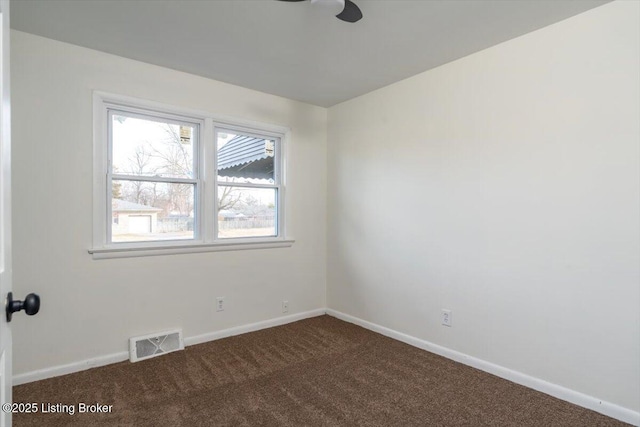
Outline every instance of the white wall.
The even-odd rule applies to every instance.
[[[14,293],[22,297],[31,290],[40,294],[42,301],[41,313],[31,319],[19,314],[12,323],[14,334],[14,375],[127,350],[128,337],[181,326],[187,337],[282,316],[281,300],[289,300],[289,314],[325,307],[326,271],[326,109],[26,34],[12,31],[12,79],[14,212]],[[112,92],[233,117],[291,127],[287,196],[289,229],[296,242],[291,248],[120,259],[94,261],[87,251],[92,242],[92,90]],[[226,296],[225,312],[214,312],[215,296]]]
[[[19,314],[13,322],[15,375],[126,350],[127,337],[180,326],[188,337],[280,316],[280,300],[289,299],[291,314],[324,307],[326,270],[328,307],[638,411],[640,403],[640,234],[638,220],[640,213],[640,107],[638,2],[615,2],[329,109],[329,146],[327,152],[327,111],[321,108],[22,33],[12,31],[12,74],[14,214],[14,291],[20,297],[33,290],[42,296],[42,312],[31,319]],[[87,251],[92,241],[92,97],[94,89],[293,128],[288,192],[290,229],[296,243],[290,248],[93,261]],[[440,308],[453,309],[453,328],[439,326]],[[215,313],[212,300],[221,294],[227,298],[226,312]]]
[[[329,112],[328,155],[328,307],[636,411],[640,410],[640,164],[640,67],[639,2],[624,1],[606,5],[331,108]],[[440,309],[453,310],[453,327],[440,326]]]

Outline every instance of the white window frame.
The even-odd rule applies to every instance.
[[[96,259],[234,250],[290,247],[295,241],[285,237],[285,195],[286,149],[290,131],[287,127],[225,117],[201,111],[182,108],[135,98],[95,91],[94,96],[94,160],[93,245],[88,252]],[[108,135],[110,110],[133,116],[137,115],[148,120],[149,116],[196,127],[194,138],[194,157],[198,158],[194,166],[194,179],[146,177],[129,177],[132,179],[157,182],[183,182],[195,185],[194,204],[194,239],[135,242],[111,242],[112,213],[111,209],[112,175],[109,161],[112,149]],[[238,187],[276,188],[277,199],[276,224],[277,236],[242,238],[218,238],[216,207],[218,186],[217,177],[217,133],[227,131],[251,136],[272,138],[275,142],[274,185],[250,184],[233,184]]]

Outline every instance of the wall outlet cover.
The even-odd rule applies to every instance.
[[[441,321],[442,325],[450,327],[452,326],[452,314],[451,310],[447,309],[442,309],[441,314]]]

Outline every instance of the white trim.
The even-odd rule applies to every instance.
[[[273,189],[278,190],[280,186],[277,184],[269,184],[251,183],[229,182],[222,181],[218,181],[216,186],[235,187],[241,188],[262,189]]]
[[[200,204],[202,179],[200,166],[201,162],[199,156],[201,152],[199,148],[205,144],[202,138],[205,121],[198,118],[193,119],[167,111],[160,112],[155,109],[144,109],[133,106],[125,106],[111,103],[108,99],[100,98],[95,101],[99,104],[102,120],[106,117],[99,140],[94,140],[94,150],[101,150],[103,156],[106,147],[107,157],[106,170],[101,170],[98,163],[94,164],[94,174],[106,174],[105,188],[106,192],[106,211],[102,212],[104,222],[101,228],[106,228],[106,239],[102,242],[94,240],[94,247],[107,246],[113,243],[112,238],[112,206],[110,202],[113,198],[113,181],[132,181],[158,183],[191,185],[193,190],[194,230],[192,241],[199,241],[203,239],[199,234],[201,228],[200,223],[204,213],[200,209]],[[134,175],[122,173],[114,173],[113,168],[114,162],[113,149],[113,118],[116,114],[122,116],[160,123],[169,123],[173,125],[187,126],[193,128],[193,178],[168,177],[160,176]],[[97,215],[94,211],[94,221],[98,220]],[[95,127],[100,127],[100,124],[94,122]]]
[[[291,133],[290,131],[283,134],[279,141],[279,146],[280,154],[278,157],[279,165],[278,170],[280,187],[279,187],[277,195],[278,199],[277,224],[276,223],[277,229],[282,237],[286,238],[290,230],[285,222],[285,217],[290,216],[290,212],[287,212],[287,204],[286,190],[288,183],[287,167],[289,164],[291,158],[289,150],[290,150],[290,143]]]
[[[286,162],[282,148],[284,139],[289,136],[289,131],[280,133],[252,129],[240,126],[223,123],[213,122],[214,135],[213,144],[213,176],[211,181],[215,182],[214,195],[214,199],[218,201],[218,187],[225,187],[246,188],[263,189],[271,189],[275,190],[276,200],[276,214],[275,221],[276,235],[271,237],[282,240],[286,235],[284,231],[284,200],[283,193],[284,183],[281,172],[282,165]],[[217,145],[218,139],[218,134],[221,133],[232,133],[257,138],[269,137],[274,139],[275,147],[273,184],[240,183],[236,182],[221,181],[217,181],[218,161]],[[219,225],[217,219],[214,222],[214,233],[212,239],[212,243],[225,242],[230,239],[219,237]]]
[[[78,372],[93,368],[107,365],[124,361],[129,359],[129,351],[114,353],[109,355],[101,356],[76,362],[33,371],[21,374],[14,375],[14,385],[18,385],[46,379]]]
[[[108,129],[107,125],[108,121],[107,113],[104,107],[103,97],[98,93],[94,92],[93,97],[93,175],[94,179],[93,184],[93,246],[103,245],[107,241],[107,236],[110,232],[111,225],[106,217],[108,196],[112,193],[107,187],[108,154],[104,148],[104,136]]]
[[[640,425],[640,413],[624,407],[582,393],[493,363],[432,343],[341,312],[331,309],[327,309],[327,314],[331,316],[381,334],[391,338],[461,363],[557,398],[637,426]]]
[[[112,180],[121,181],[136,181],[158,183],[165,183],[182,184],[195,185],[199,184],[199,179],[169,177],[155,176],[131,175],[125,174],[112,174]]]
[[[288,134],[284,134],[279,137],[275,143],[275,156],[274,180],[277,184],[276,191],[276,198],[275,202],[276,206],[276,222],[275,226],[278,237],[284,238],[285,234],[284,219],[284,210],[285,212],[284,203],[284,190],[285,184],[282,171],[286,159],[284,156],[284,148],[283,150],[284,141]]]
[[[101,356],[76,362],[33,371],[13,376],[13,384],[18,385],[82,371],[93,368],[107,365],[124,361],[129,359],[129,351],[123,351],[104,356]],[[294,322],[308,318],[320,316],[326,313],[326,309],[316,309],[308,311],[249,324],[230,328],[215,332],[199,335],[184,339],[184,345],[187,346],[198,344],[241,334],[251,332],[282,325]]]
[[[88,250],[94,259],[131,257],[234,250],[288,247],[295,242],[285,234],[285,215],[286,205],[283,170],[287,161],[283,146],[291,131],[287,127],[228,117],[203,111],[184,108],[127,96],[93,91],[93,148],[94,154],[93,171],[93,247]],[[276,190],[276,236],[237,238],[218,238],[217,233],[217,216],[209,214],[215,210],[217,196],[216,137],[218,129],[241,133],[249,135],[276,139],[276,165],[274,177],[275,185],[233,184],[237,187],[272,188]],[[199,160],[194,166],[196,174],[194,179],[159,177],[142,177],[120,174],[112,174],[109,163],[111,146],[107,132],[110,128],[110,113],[114,111],[151,120],[158,118],[169,120],[176,123],[184,123],[197,129],[197,142],[193,153]],[[185,239],[132,242],[111,242],[111,184],[112,179],[189,184],[195,186],[194,207],[196,214],[194,239]],[[222,185],[233,185],[230,183],[218,183]]]
[[[194,345],[216,340],[228,337],[256,331],[273,327],[279,326],[290,323],[309,318],[321,316],[326,314],[326,309],[317,309],[309,311],[295,314],[276,318],[240,326],[187,338],[184,341],[186,346]]]
[[[640,425],[640,413],[552,383],[462,353],[361,319],[332,309],[317,309],[308,311],[199,335],[183,339],[186,347],[228,337],[278,326],[326,314],[339,319],[362,327],[416,347],[464,364],[577,405],[636,426]],[[124,351],[108,355],[20,374],[13,377],[14,386],[68,374],[123,361],[128,360],[130,352]]]
[[[219,243],[201,243],[175,244],[175,241],[171,241],[172,245],[159,245],[166,242],[156,242],[156,246],[138,247],[110,247],[89,249],[88,252],[93,255],[93,259],[104,259],[137,257],[163,255],[226,251],[262,249],[282,248],[291,247],[296,240],[277,240],[271,239],[264,241],[239,241]]]
[[[12,183],[11,174],[12,166],[11,96],[11,80],[10,53],[11,49],[10,20],[10,0],[0,0],[0,7],[0,297],[4,300],[7,293],[12,290]],[[5,319],[0,319],[0,404],[3,406],[12,402],[13,397],[12,390],[13,343],[11,327]],[[0,415],[0,427],[12,426],[12,416],[11,411],[3,411]]]
[[[141,108],[134,106],[117,103],[113,103],[103,98],[103,102],[107,110],[109,110],[111,116],[110,121],[113,115],[125,115],[129,118],[134,118],[142,120],[156,122],[156,123],[190,127],[196,127],[203,124],[203,119],[198,117],[194,118],[180,113],[176,114],[169,111],[171,109],[149,108]],[[175,111],[176,109],[171,110]]]
[[[222,115],[202,110],[186,108],[174,105],[118,94],[95,90],[94,93],[94,99],[99,99],[110,104],[128,108],[132,108],[130,104],[134,104],[140,108],[154,110],[161,114],[168,110],[189,118],[197,118],[201,120],[212,118],[215,126],[231,127],[235,129],[246,131],[252,129],[260,134],[273,133],[277,136],[288,133],[291,129],[285,126],[244,119]]]
[[[200,165],[202,173],[202,194],[200,211],[203,218],[201,222],[202,228],[200,237],[206,241],[213,241],[216,231],[218,219],[217,215],[206,215],[205,212],[213,212],[216,206],[217,194],[216,175],[217,171],[216,162],[216,155],[217,135],[211,118],[206,118],[203,132],[203,141],[213,141],[213,144],[209,144],[203,143],[200,151],[201,155]]]

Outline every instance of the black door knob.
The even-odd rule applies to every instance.
[[[27,315],[34,315],[38,313],[40,306],[40,299],[37,294],[31,293],[26,296],[24,301],[17,300],[13,300],[12,292],[9,292],[7,296],[6,307],[6,314],[7,322],[11,322],[13,313],[24,309]]]

